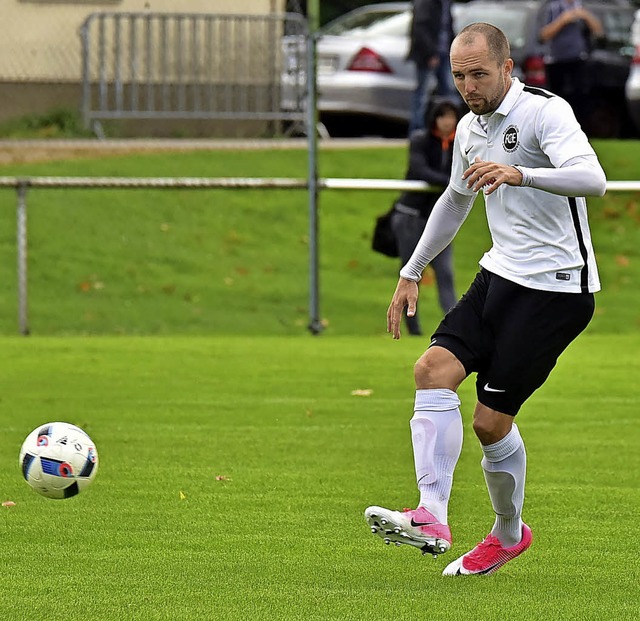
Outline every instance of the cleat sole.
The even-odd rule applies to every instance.
[[[420,549],[423,554],[431,554],[435,559],[439,555],[448,552],[451,546],[450,542],[443,538],[424,536],[416,536],[407,532],[401,525],[391,523],[389,519],[383,518],[375,512],[365,515],[365,518],[371,529],[372,533],[382,538],[385,545],[395,544],[395,546],[408,545]]]

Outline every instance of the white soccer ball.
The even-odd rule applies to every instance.
[[[81,428],[65,422],[53,422],[39,426],[28,435],[21,448],[19,462],[25,480],[36,492],[48,498],[63,499],[71,497],[86,489],[95,477],[98,467],[98,453],[92,440]]]

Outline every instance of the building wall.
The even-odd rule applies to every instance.
[[[0,26],[0,121],[31,115],[41,115],[57,109],[79,109],[82,95],[82,50],[80,30],[83,23],[91,13],[104,11],[133,12],[163,12],[259,15],[284,12],[286,0],[171,0],[2,0]]]
[[[285,0],[279,0],[179,0],[110,0],[103,2],[92,0],[3,0],[0,23],[0,82],[19,80],[45,80],[78,81],[81,75],[81,45],[79,31],[83,22],[91,13],[100,11],[210,13],[239,14],[262,14],[284,11]]]

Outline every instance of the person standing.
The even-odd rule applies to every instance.
[[[472,425],[484,455],[481,464],[495,517],[491,531],[478,545],[449,564],[442,573],[448,576],[493,573],[529,548],[533,533],[522,517],[525,493],[526,457],[525,446],[515,418],[524,402],[544,383],[564,349],[586,328],[594,313],[594,292],[601,289],[589,229],[585,196],[605,194],[607,179],[594,151],[566,100],[545,90],[526,86],[511,75],[513,63],[505,33],[490,24],[474,23],[461,30],[451,45],[451,65],[455,84],[470,109],[457,126],[450,183],[436,203],[415,252],[402,271],[387,314],[387,329],[398,340],[403,309],[414,315],[418,292],[417,282],[425,266],[451,241],[472,207],[477,192],[482,191],[493,246],[480,259],[480,270],[467,292],[436,328],[428,348],[413,367],[416,386],[414,413],[410,422],[416,477],[420,498],[416,510],[395,511],[372,505],[365,510],[365,519],[373,532],[388,543],[408,544],[435,555],[447,552],[453,544],[447,514],[454,472],[462,448],[463,430],[457,389],[467,376],[475,372],[477,401]]]
[[[594,14],[583,7],[580,0],[551,0],[544,6],[543,21],[538,36],[540,41],[549,45],[549,53],[545,61],[549,89],[569,102],[582,126],[586,128],[588,120],[591,85],[587,62],[590,54],[591,36],[600,37],[603,33],[602,23]]]
[[[433,80],[437,80],[437,94],[442,98],[449,98],[457,95],[451,79],[449,60],[449,48],[453,35],[453,23],[451,11],[451,0],[413,0],[412,17],[410,32],[410,47],[407,58],[415,64],[416,85],[412,95],[409,128],[409,137],[413,131],[425,128],[425,114],[428,108],[429,89]]]
[[[431,115],[432,121],[426,123],[427,129],[415,131],[410,138],[408,167],[405,178],[409,180],[421,180],[433,185],[447,187],[451,169],[455,129],[459,119],[458,108],[452,103],[445,101],[435,105]],[[422,192],[408,191],[402,194],[395,203],[391,223],[391,227],[396,238],[398,251],[402,266],[408,262],[419,240],[439,194],[432,192]],[[448,312],[455,304],[457,300],[454,284],[453,257],[453,249],[450,244],[430,263],[435,273],[439,303],[444,313]],[[409,335],[422,335],[417,306],[413,317],[404,316]]]

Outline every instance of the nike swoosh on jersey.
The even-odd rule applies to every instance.
[[[499,389],[491,388],[487,382],[484,387],[484,390],[488,392],[503,393],[507,391],[504,389]]]
[[[472,146],[465,149],[465,155],[468,155],[471,150],[474,147]]]

